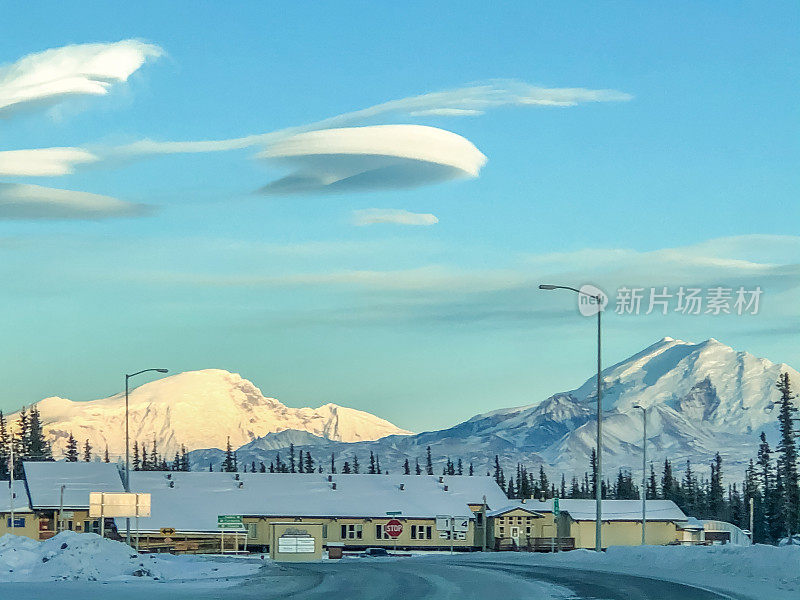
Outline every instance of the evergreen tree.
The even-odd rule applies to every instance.
[[[186,448],[182,443],[181,447],[180,468],[181,471],[188,472],[191,470],[190,465],[188,454]]]
[[[549,494],[550,484],[548,478],[543,468],[543,465],[540,465],[539,476],[539,483],[538,485],[539,489],[544,495],[546,498]]]
[[[798,436],[793,415],[798,411],[792,402],[795,397],[792,393],[788,372],[784,372],[780,376],[776,385],[781,394],[778,417],[780,437],[776,449],[777,456],[776,468],[784,488],[780,501],[781,519],[785,535],[789,538],[800,529],[800,480],[798,476],[798,455],[796,441]]]
[[[460,476],[464,475],[463,474],[463,466],[462,459],[458,457],[457,463],[456,474]]]
[[[349,474],[351,473],[351,469],[350,465],[348,461],[345,461],[343,465],[342,472],[344,474]]]
[[[133,444],[133,457],[132,466],[134,471],[140,471],[140,464],[139,449],[138,442],[135,440]]]
[[[263,461],[259,463],[259,473],[263,473],[262,474],[267,472],[267,469]]]
[[[154,471],[158,471],[160,467],[160,462],[158,454],[157,445],[157,441],[154,435],[151,453],[150,454],[150,470]]]
[[[310,452],[311,451],[306,451],[305,460],[305,469],[306,473],[314,473],[314,461]]]
[[[305,472],[304,458],[304,454],[302,449],[299,453],[298,468],[298,472],[302,474],[303,473]]]
[[[382,470],[380,464],[379,456],[376,455],[376,470],[377,474],[382,474]]]
[[[765,433],[762,431],[760,435],[761,442],[759,446],[757,457],[757,468],[760,486],[761,486],[763,503],[763,518],[761,526],[763,531],[763,541],[770,542],[774,540],[772,533],[777,527],[776,522],[776,513],[777,505],[774,488],[775,480],[775,473],[771,463],[771,450],[769,444],[766,439]]]
[[[91,462],[91,457],[92,457],[91,453],[92,447],[89,442],[88,437],[85,441],[83,449],[83,462]]]
[[[430,446],[427,446],[426,451],[426,473],[429,475],[433,475],[433,468],[432,461],[431,450]]]
[[[333,452],[331,453],[330,466],[330,473],[332,474],[336,474],[335,460],[335,456]]]
[[[357,455],[354,454],[353,460],[352,469],[353,474],[359,474],[360,470],[360,467]]]
[[[230,441],[229,435],[227,438],[225,456],[221,467],[221,471],[226,472],[236,472],[236,467],[234,459],[234,455]]]
[[[171,467],[172,472],[173,471],[179,471],[180,469],[180,456],[178,451],[176,451],[174,457]]]
[[[152,470],[150,468],[150,464],[147,451],[144,443],[141,448],[141,453],[142,455],[141,460],[142,464],[139,470],[146,471]]]
[[[582,498],[582,495],[579,482],[577,477],[573,476],[571,481],[571,485],[569,494],[569,498]]]
[[[403,471],[405,475],[409,475],[410,473],[410,467],[409,463],[408,458],[406,458],[403,465]]]
[[[27,454],[26,459],[30,461],[52,461],[53,459],[50,443],[46,440],[41,423],[40,413],[35,405],[30,408],[29,415],[29,420],[27,432]]]
[[[506,494],[508,498],[517,498],[517,493],[515,485],[513,475],[509,479]]]
[[[295,449],[294,444],[290,442],[289,455],[289,472],[294,473],[296,472]]]
[[[699,492],[697,488],[697,483],[691,467],[691,462],[687,459],[685,472],[684,473],[682,486],[682,495],[684,504],[683,509],[693,515],[698,514],[699,507],[698,498]]]
[[[270,462],[269,468],[269,472],[271,473],[275,473],[276,471],[275,467],[273,462]]]
[[[210,461],[209,464],[209,472],[213,472],[213,465]]]
[[[368,472],[370,474],[376,474],[376,470],[375,459],[374,455],[372,451],[370,451],[370,454]]]
[[[474,476],[474,467],[472,461],[470,461],[468,472],[468,476]]]
[[[662,499],[675,501],[677,496],[676,491],[676,483],[673,475],[671,462],[667,459],[665,459],[663,473],[661,483],[661,493]]]
[[[590,487],[591,497],[596,497],[596,493],[598,482],[598,473],[596,451],[593,447],[590,455],[591,489]]]
[[[566,487],[566,482],[564,473],[562,473],[561,480],[559,495],[560,498],[566,498],[567,494]]]
[[[77,462],[79,457],[77,441],[71,432],[67,441],[65,453],[65,458],[66,462]]]
[[[653,463],[651,461],[650,466],[650,473],[648,481],[647,490],[647,499],[658,499],[658,492],[656,476]]]
[[[494,471],[494,478],[496,482],[501,489],[506,489],[505,483],[505,479],[504,474],[499,462],[499,456],[497,455],[495,456]]]
[[[717,452],[711,465],[711,472],[708,503],[709,503],[709,510],[713,519],[722,520],[726,520],[726,516],[724,508],[724,494],[722,468],[722,460],[719,452]]]
[[[415,473],[416,475],[420,475],[422,474],[422,470],[420,464],[419,465],[419,460],[417,457],[415,464]]]
[[[9,479],[10,445],[11,441],[7,427],[5,418],[2,411],[0,409],[0,480],[5,480]]]
[[[743,499],[747,522],[747,529],[750,529],[749,517],[750,503],[752,499],[753,511],[753,522],[751,534],[751,539],[756,543],[764,543],[765,539],[763,498],[758,483],[758,474],[753,460],[751,459],[745,474],[745,479],[743,489]]]
[[[108,447],[106,444],[103,457],[103,462],[106,463],[110,463],[110,459],[109,454]]]

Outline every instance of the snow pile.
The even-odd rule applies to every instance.
[[[540,566],[565,567],[595,571],[612,572],[673,581],[690,585],[774,600],[781,598],[800,598],[800,546],[779,547],[756,544],[752,546],[721,545],[717,546],[656,546],[610,547],[606,552],[598,554],[588,550],[579,550],[554,554],[502,553],[483,554],[480,558],[507,562],[533,564]]]
[[[0,581],[35,582],[61,580],[100,581],[118,581],[137,578],[164,581],[214,579],[245,576],[255,573],[264,562],[257,560],[241,560],[223,561],[194,556],[150,555],[138,554],[126,544],[102,538],[95,534],[65,531],[42,543],[25,537],[8,534],[0,537]]]

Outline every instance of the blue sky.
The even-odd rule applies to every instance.
[[[95,157],[56,177],[29,174],[39,154],[25,156],[4,171],[0,155],[0,308],[5,316],[0,327],[0,409],[11,410],[54,394],[82,401],[119,392],[124,372],[159,365],[178,371],[214,367],[237,371],[292,407],[334,402],[370,411],[416,431],[449,425],[482,411],[532,402],[581,384],[593,370],[593,322],[576,314],[574,297],[537,291],[537,283],[598,284],[613,296],[619,286],[763,287],[759,315],[607,315],[607,365],[667,336],[697,341],[710,337],[777,362],[800,365],[798,309],[800,109],[798,98],[800,8],[794,3],[675,3],[662,8],[638,3],[403,3],[339,3],[330,6],[250,3],[230,8],[198,3],[86,3],[67,7],[55,2],[15,8],[2,29],[0,101],[12,67],[27,56],[71,45],[139,40],[127,50],[142,63],[109,79],[106,94],[53,94],[50,88],[0,114],[0,151],[70,147]],[[432,143],[382,136],[403,166],[386,182],[370,156],[310,158],[306,130],[377,125],[430,126],[462,137],[451,139],[434,130]],[[476,86],[517,99],[480,105],[481,115],[402,109],[313,126],[324,119],[393,101],[447,90],[462,104]],[[130,152],[132,143],[225,140],[292,129],[239,149],[200,153]],[[294,194],[262,194],[259,189],[296,171],[318,186]],[[369,209],[407,211],[435,224],[411,225],[389,212],[391,223],[354,224]],[[282,152],[281,139],[297,134],[307,156],[287,162],[256,157],[262,151]],[[319,182],[344,169],[368,169],[359,187],[327,188]],[[35,210],[17,204],[3,204],[3,195],[21,190],[48,196]],[[556,88],[572,107],[520,101],[519,90],[540,100]],[[70,196],[66,208],[32,185],[103,196]],[[488,159],[477,177],[467,176],[470,143]],[[458,146],[431,160],[417,159],[451,140]],[[435,166],[437,183],[409,187]],[[86,214],[88,200],[103,205]]]

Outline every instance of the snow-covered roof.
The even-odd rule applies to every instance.
[[[15,512],[31,512],[28,496],[25,486],[25,482],[17,480],[13,483],[12,487],[8,481],[0,481],[0,512],[10,512],[11,494],[14,496],[13,501]]]
[[[641,521],[642,507],[641,500],[602,500],[602,521]],[[657,521],[672,521],[685,522],[688,518],[672,500],[646,500],[646,516],[648,520]],[[574,521],[594,521],[596,514],[596,501],[592,499],[559,499],[559,511],[567,513]],[[553,511],[553,499],[543,501],[530,500],[525,503],[518,503],[516,507],[541,513],[544,512],[548,513]]]
[[[132,472],[131,477],[131,491],[151,494],[151,518],[140,518],[140,529],[148,531],[169,527],[184,531],[217,531],[217,516],[226,514],[258,516],[293,517],[386,517],[388,511],[400,511],[402,517],[432,518],[438,515],[472,516],[468,504],[480,504],[485,495],[489,506],[499,506],[509,501],[491,476],[445,476],[442,483],[437,476],[342,474],[333,475],[334,490],[326,474],[301,474],[241,473],[237,481],[233,473],[211,472]]]
[[[63,508],[89,508],[89,492],[124,492],[122,481],[116,465],[112,463],[86,462],[27,462],[23,462],[32,507],[36,509],[49,508],[58,508],[61,504],[61,486],[64,485]]]
[[[500,516],[514,510],[522,510],[531,514],[538,517],[543,516],[537,512],[530,507],[527,503],[516,503],[514,504],[510,504],[498,509],[487,511],[487,517],[493,517]]]
[[[688,516],[686,522],[684,522],[679,525],[679,529],[686,530],[703,530],[704,526],[703,522],[692,516]]]

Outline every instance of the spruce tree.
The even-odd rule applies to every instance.
[[[10,445],[10,438],[5,418],[2,411],[0,411],[0,480],[5,480],[9,479]]]
[[[89,442],[88,437],[85,441],[83,449],[83,462],[91,462],[92,455],[91,454],[92,447]]]
[[[298,472],[302,474],[303,473],[305,472],[304,458],[304,454],[303,450],[300,450],[299,454],[298,467]]]
[[[267,472],[267,469],[264,463],[265,462],[260,462],[259,465],[259,473],[263,473],[262,474]]]
[[[719,452],[717,452],[711,465],[711,472],[708,503],[709,503],[709,510],[713,519],[722,520],[726,520],[726,515],[724,509],[724,494],[722,468],[722,460]]]
[[[294,444],[290,442],[289,455],[289,472],[294,473],[296,472],[295,449]]]
[[[368,470],[368,474],[376,474],[376,468],[375,459],[374,455],[372,451],[370,451],[369,465]]]
[[[333,452],[331,453],[330,466],[330,473],[334,475],[337,471],[336,472],[335,460],[335,456]]]
[[[140,464],[139,449],[138,442],[134,440],[133,447],[133,457],[132,466],[134,471],[140,471]]]
[[[345,461],[343,465],[342,472],[344,474],[349,474],[351,473],[351,469],[350,465],[348,461]]]
[[[360,466],[357,455],[354,455],[353,460],[352,469],[352,473],[355,474],[359,474],[360,470]]]
[[[409,463],[408,458],[406,458],[403,465],[403,471],[405,475],[409,475],[410,473],[410,467]]]
[[[178,451],[176,451],[174,457],[171,467],[172,472],[173,471],[179,471],[181,463],[180,462],[180,456]]]
[[[653,463],[651,461],[650,466],[650,473],[647,488],[647,499],[658,499],[658,492],[656,476]]]
[[[66,444],[65,457],[66,462],[77,462],[79,457],[78,448],[77,442],[72,433],[70,433]]]
[[[783,487],[783,493],[780,499],[781,518],[785,535],[790,539],[800,528],[800,493],[797,461],[798,457],[796,442],[798,435],[794,421],[794,414],[797,410],[792,401],[796,397],[792,394],[790,381],[788,373],[784,372],[780,376],[776,385],[781,394],[778,417],[780,437],[776,449],[778,457],[776,463],[777,472],[780,476]]]
[[[457,462],[456,475],[462,476],[463,474],[463,466],[462,459],[458,458]]]
[[[430,446],[427,446],[426,451],[426,475],[433,475],[433,470],[431,450]]]
[[[420,465],[419,462],[419,458],[415,459],[415,473],[416,475],[420,475],[422,474],[422,470]]]
[[[225,458],[224,458],[221,469],[224,472],[236,472],[236,466],[234,460],[234,455],[230,441],[230,437],[228,436],[226,444]]]
[[[540,465],[539,476],[539,488],[545,497],[549,495],[549,491],[550,485],[548,478],[543,468],[543,465]]]
[[[151,471],[148,455],[145,444],[142,444],[141,449],[141,465],[140,470],[145,471]]]
[[[378,474],[382,474],[382,470],[380,464],[379,456],[376,455],[376,473]]]
[[[110,459],[109,454],[108,447],[106,444],[103,457],[103,462],[106,463],[110,463]]]
[[[311,451],[306,451],[305,458],[305,473],[314,473],[314,461],[310,452]]]
[[[474,476],[474,467],[472,461],[470,461],[468,472],[468,476]]]
[[[596,450],[592,448],[590,456],[590,467],[591,477],[590,482],[591,486],[590,490],[591,494],[591,497],[596,497],[596,493],[598,482],[598,474],[597,463]]]
[[[40,414],[35,405],[30,408],[29,415],[29,421],[27,433],[27,460],[34,461],[52,461],[53,459],[50,443],[45,438],[41,422]]]

